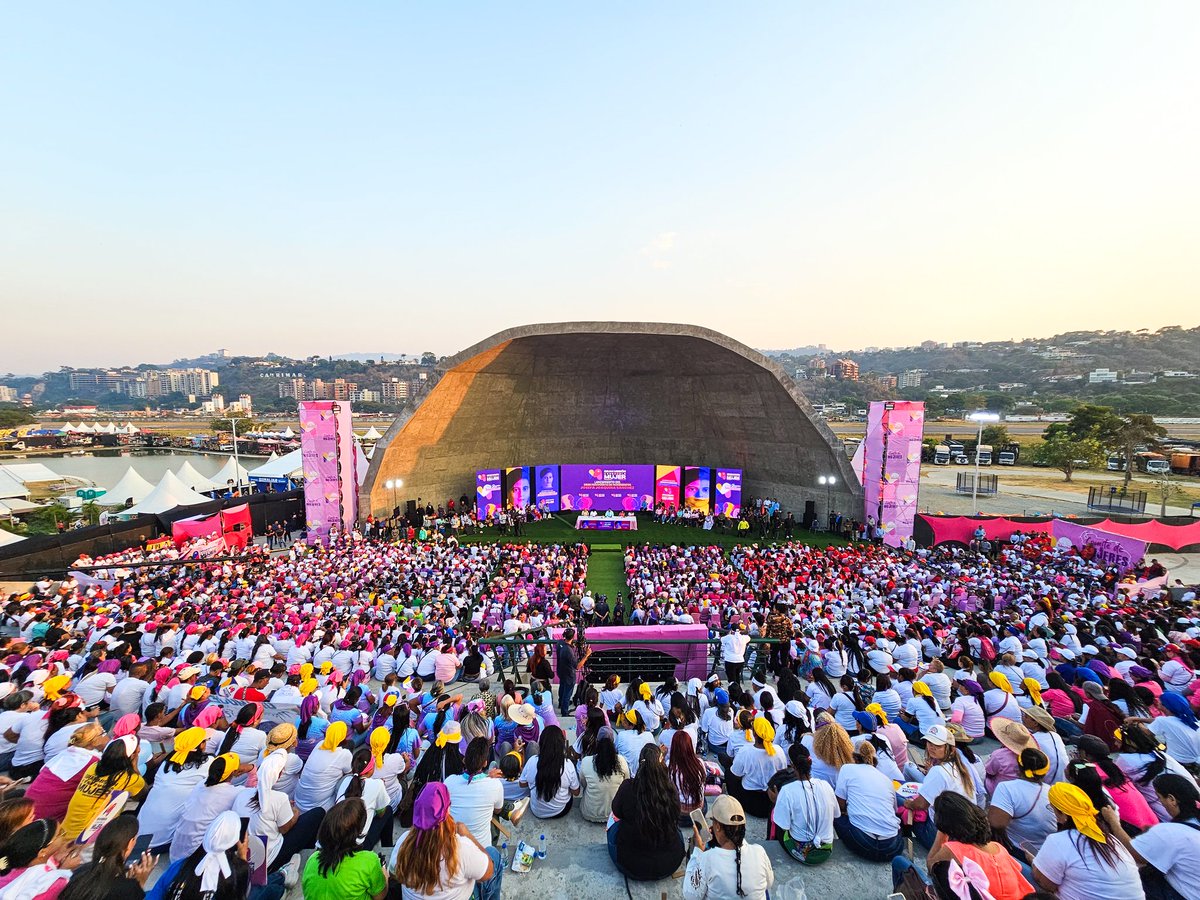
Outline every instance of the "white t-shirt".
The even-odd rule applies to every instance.
[[[977,792],[974,786],[967,788],[963,786],[957,766],[951,763],[942,763],[931,768],[927,774],[918,791],[919,795],[927,801],[930,807],[929,811],[930,819],[934,818],[932,808],[937,797],[943,792],[948,790],[958,793],[971,801],[975,802]]]
[[[1185,898],[1200,885],[1200,831],[1195,826],[1199,824],[1194,818],[1191,825],[1174,822],[1162,823],[1133,838],[1133,845],[1140,855],[1165,876],[1169,884]]]
[[[995,787],[989,804],[1013,816],[1006,830],[1012,845],[1030,844],[1035,851],[1040,849],[1047,836],[1057,831],[1057,819],[1048,799],[1049,789],[1048,784],[1028,782],[1020,778],[1002,782]]]
[[[301,814],[317,807],[329,807],[336,791],[339,780],[351,771],[352,755],[348,749],[340,747],[332,751],[326,750],[319,746],[312,750],[302,772],[295,791],[295,803]]]
[[[14,750],[17,744],[8,740],[3,736],[10,730],[20,736],[21,730],[30,719],[30,713],[16,710],[7,710],[0,713],[0,753],[6,753]]]
[[[841,767],[838,773],[835,793],[837,798],[846,800],[848,820],[856,827],[869,834],[881,839],[893,838],[899,831],[895,790],[891,779],[874,767],[863,764],[849,764]]]
[[[839,815],[839,808],[832,787],[825,781],[812,779],[789,782],[780,789],[773,814],[775,824],[790,834],[796,842],[811,842],[821,845],[832,843],[834,836],[833,820]]]
[[[927,672],[920,680],[928,685],[932,694],[940,709],[950,709],[951,679],[943,672]]]
[[[465,836],[457,835],[458,847],[458,870],[453,879],[447,879],[445,861],[441,866],[441,879],[442,887],[428,894],[418,893],[405,885],[402,890],[402,900],[469,900],[474,890],[475,882],[483,878],[490,863],[490,858]]]
[[[682,897],[686,900],[720,900],[724,898],[737,898],[738,871],[736,851],[723,849],[714,845],[703,852],[694,852],[688,864],[684,879]],[[740,862],[741,884],[744,896],[741,900],[763,900],[774,883],[774,873],[766,851],[759,845],[746,843],[741,847]]]
[[[1160,716],[1148,724],[1147,728],[1166,745],[1168,753],[1182,764],[1187,765],[1200,761],[1200,730],[1189,728],[1186,723],[1174,716]]]
[[[450,812],[454,819],[465,824],[479,843],[485,847],[491,844],[490,822],[495,813],[503,808],[504,794],[502,780],[481,774],[468,780],[465,775],[455,775],[448,778],[446,784],[451,803]],[[574,768],[567,764],[567,768]]]
[[[1061,737],[1056,733],[1034,732],[1032,736],[1039,747],[1049,760],[1050,768],[1043,780],[1046,784],[1051,785],[1066,780],[1065,768],[1070,761],[1069,753]]]
[[[117,683],[116,677],[110,673],[93,672],[81,680],[74,688],[75,694],[79,697],[84,708],[89,709],[99,705],[115,687]]]
[[[292,805],[286,794],[274,789],[268,792],[267,802],[259,808],[253,808],[250,803],[251,799],[256,796],[257,789],[247,788],[234,800],[233,810],[240,818],[250,818],[249,833],[266,838],[267,861],[273,861],[282,847],[283,839],[280,828],[291,820],[293,813]]]
[[[736,752],[731,769],[732,773],[742,778],[743,788],[749,791],[765,791],[771,776],[789,765],[787,758],[778,747],[773,745],[774,753],[768,754],[766,748],[760,748],[748,743]]]
[[[1079,847],[1086,840],[1072,830],[1050,834],[1033,861],[1033,867],[1059,886],[1058,900],[1144,900],[1145,896],[1137,866],[1122,845],[1114,841],[1113,848],[1117,854],[1116,866],[1108,866],[1088,848],[1081,854]]]
[[[141,711],[143,699],[149,688],[149,683],[140,679],[130,677],[119,681],[109,697],[110,710],[119,717],[131,713],[137,713]]]
[[[852,734],[858,730],[858,725],[854,717],[856,708],[852,697],[845,693],[839,692],[830,701],[830,709],[834,714],[836,722]]]
[[[522,785],[529,788],[531,801],[530,809],[537,818],[551,818],[561,813],[571,799],[571,792],[581,790],[576,768],[570,762],[565,760],[557,791],[550,801],[544,800],[537,789],[536,782],[539,756],[534,755],[528,760],[524,767],[519,780]],[[646,736],[654,737],[647,732]]]
[[[381,810],[390,805],[390,799],[385,786],[379,780],[368,778],[364,780],[361,799],[366,809],[367,816],[359,837],[360,844],[365,840],[374,818],[377,810]],[[346,776],[340,782],[335,796],[338,801],[344,798],[347,790],[352,780],[352,776]]]
[[[941,714],[940,710],[930,706],[925,696],[917,695],[909,700],[904,711],[917,719],[918,728],[922,734],[927,733],[933,726],[944,723],[944,718]]]
[[[721,645],[722,661],[730,663],[745,663],[745,651],[750,642],[750,636],[739,633],[732,633],[721,637]]]
[[[13,730],[19,732],[18,739],[11,764],[13,766],[21,766],[30,764],[43,759],[43,738],[48,727],[48,712],[39,709],[25,714],[27,718],[21,723],[17,723],[20,727],[12,726]]]
[[[967,735],[974,739],[980,738],[985,734],[986,721],[982,710],[973,697],[959,696],[952,701],[951,711],[962,711],[961,725]]]
[[[648,731],[638,734],[635,729],[623,729],[616,732],[616,747],[618,752],[626,761],[629,767],[631,775],[636,775],[640,760],[641,752],[646,745],[655,743],[654,735]]]

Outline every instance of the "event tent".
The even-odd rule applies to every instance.
[[[6,498],[0,501],[0,516],[10,516],[14,514],[21,514],[26,512],[30,512],[43,508],[39,504],[30,502],[20,498]]]
[[[240,484],[248,483],[249,474],[245,467],[238,465],[234,458],[230,455],[221,469],[211,480],[222,490],[228,487],[231,481]]]
[[[363,440],[370,441],[376,441],[382,438],[383,435],[372,425],[367,432],[363,436]]]
[[[131,423],[129,423],[122,428],[117,429],[119,432],[131,435],[140,433],[140,429]]]
[[[250,472],[251,482],[278,486],[285,482],[299,482],[303,477],[303,466],[302,449],[297,449],[266,463]],[[356,465],[356,481],[360,487],[364,482],[370,462],[357,442],[354,446]]]
[[[0,546],[12,544],[26,539],[19,535],[0,529]]]
[[[97,503],[104,506],[122,505],[127,500],[132,499],[135,504],[140,502],[144,499],[154,490],[154,486],[130,466],[116,484],[97,499]]]
[[[206,502],[210,499],[197,493],[185,484],[173,472],[168,471],[150,493],[140,502],[128,509],[120,511],[116,514],[125,518],[144,514],[159,514],[183,505],[193,505]]]
[[[282,437],[290,440],[296,436],[294,430],[289,426],[279,435]]]
[[[22,480],[9,473],[0,467],[0,498],[17,497],[27,499],[30,497],[31,493]]]
[[[182,464],[176,473],[180,481],[195,491],[202,493],[208,493],[223,487],[223,483],[218,483],[201,474],[187,459]]]
[[[95,433],[97,429],[92,427],[89,423],[83,422],[75,429],[77,433],[81,433],[88,434]]]
[[[47,483],[64,482],[64,477],[55,472],[43,463],[16,463],[0,466],[5,473],[26,484]]]

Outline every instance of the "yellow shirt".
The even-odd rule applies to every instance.
[[[145,789],[146,784],[143,778],[136,773],[121,776],[108,786],[108,778],[96,777],[96,766],[94,762],[86,771],[70,801],[62,829],[63,836],[69,839],[77,838],[107,803],[113,791],[128,791],[131,796],[136,796]]]

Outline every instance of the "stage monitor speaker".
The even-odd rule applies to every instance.
[[[396,505],[393,509],[392,516],[393,518],[397,518],[401,516],[401,507]]]
[[[405,515],[410,524],[416,525],[420,524],[421,518],[420,514],[417,509],[416,499],[410,499],[406,501]]]
[[[805,501],[805,507],[803,515],[802,523],[803,529],[811,529],[816,519],[815,501]]]

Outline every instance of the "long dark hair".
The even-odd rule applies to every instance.
[[[238,710],[234,722],[230,723],[215,755],[221,755],[229,752],[237,741],[243,728],[249,725],[259,710],[254,703],[248,703]]]
[[[647,744],[641,751],[637,776],[633,780],[636,805],[641,810],[639,838],[648,846],[658,847],[664,843],[664,838],[674,834],[678,840],[677,821],[679,817],[679,806],[677,792],[669,776],[657,744]]]
[[[385,752],[390,754],[397,752],[398,743],[404,734],[410,727],[411,714],[408,705],[397,704],[392,714],[392,723],[390,740]]]
[[[1108,787],[1116,789],[1127,783],[1128,778],[1124,771],[1112,760],[1107,744],[1101,739],[1092,735],[1084,735],[1079,739],[1078,749],[1085,754],[1100,770],[1107,780]]]
[[[738,897],[746,896],[742,884],[741,861],[742,848],[744,844],[746,835],[746,825],[727,825],[720,823],[727,840],[734,844],[735,854],[736,892]]]
[[[602,780],[606,780],[619,773],[619,757],[613,740],[608,735],[597,739],[594,745],[593,763],[598,777]]]
[[[597,707],[593,706],[587,709],[587,716],[585,729],[579,739],[579,756],[583,757],[592,754],[594,750],[598,733],[606,724],[605,712]]]
[[[1122,728],[1121,751],[1139,754],[1150,754],[1154,758],[1137,774],[1136,781],[1142,785],[1150,784],[1159,776],[1165,773],[1166,766],[1166,756],[1156,736],[1141,724],[1135,724]]]
[[[812,670],[810,676],[812,680],[823,688],[831,699],[836,695],[837,689],[822,667],[817,667]]]
[[[1190,820],[1200,818],[1200,792],[1189,779],[1177,774],[1170,773],[1158,776],[1154,781],[1153,786],[1159,795],[1174,797],[1179,806],[1179,812],[1173,821],[1178,822],[1186,822]]]
[[[58,731],[81,718],[83,714],[82,708],[78,706],[69,706],[51,710],[48,717],[48,725],[43,737],[43,745]]]
[[[558,726],[548,726],[541,734],[539,741],[539,749],[535,781],[535,788],[538,795],[545,802],[552,801],[561,787],[562,777],[566,763],[566,741],[564,732]]]
[[[686,731],[676,731],[672,739],[669,754],[668,773],[674,783],[678,786],[680,797],[689,805],[699,803],[703,800],[705,783],[707,779],[706,769],[695,751],[691,736]]]
[[[101,830],[95,841],[92,861],[77,872],[71,879],[59,897],[68,900],[104,900],[114,892],[117,885],[126,879],[125,866],[129,844],[136,838],[138,831],[138,821],[135,815],[123,814],[114,819]]]
[[[104,779],[101,795],[106,795],[115,788],[117,784],[122,778],[133,775],[136,771],[132,758],[127,755],[124,743],[120,739],[110,742],[95,765],[94,777]]]
[[[363,774],[372,761],[372,752],[368,746],[362,746],[355,751],[352,758],[350,781],[347,786],[344,796],[346,798],[362,798],[366,779]]]
[[[321,821],[318,832],[318,871],[322,878],[329,878],[339,867],[344,860],[358,851],[358,838],[366,822],[366,809],[362,799],[347,797],[333,806]]]

